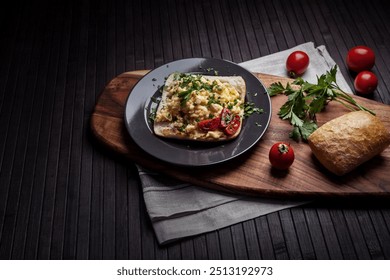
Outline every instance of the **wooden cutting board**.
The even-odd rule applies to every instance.
[[[210,188],[249,194],[267,196],[293,196],[297,197],[318,196],[371,196],[390,197],[390,148],[388,148],[380,155],[362,165],[350,173],[341,177],[335,176],[322,167],[312,154],[309,146],[305,143],[296,143],[288,137],[291,127],[288,122],[280,119],[277,114],[280,107],[286,100],[286,96],[277,96],[271,98],[273,113],[269,128],[263,137],[252,149],[240,156],[224,163],[207,167],[191,168],[174,166],[156,159],[143,151],[134,143],[128,134],[124,122],[124,110],[126,101],[131,89],[140,78],[149,71],[144,70],[123,73],[109,82],[100,95],[91,118],[91,128],[94,135],[106,146],[118,153],[145,167],[191,183]],[[293,146],[295,153],[295,162],[287,172],[275,170],[271,167],[268,158],[269,149],[276,141],[289,141]],[[385,123],[386,127],[390,130],[390,106],[386,105],[358,96],[353,96],[358,102],[375,111],[380,119]],[[334,101],[328,106],[327,110],[317,115],[319,125],[343,114],[348,112],[345,108]],[[285,83],[292,80],[286,78],[257,73],[254,73],[263,83],[266,88],[272,83],[278,81]]]

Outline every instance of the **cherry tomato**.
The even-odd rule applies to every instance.
[[[221,119],[220,126],[222,128],[226,128],[232,119],[233,115],[232,117],[231,111],[227,108],[223,108],[221,112],[220,119]]]
[[[284,170],[288,169],[292,164],[293,163],[295,158],[293,149],[289,144],[282,142],[276,142],[271,148],[269,154],[269,159],[271,163],[272,166],[277,169]]]
[[[347,65],[350,70],[356,72],[360,72],[365,70],[369,70],[374,66],[375,62],[375,55],[374,51],[370,48],[366,46],[358,46],[351,48],[348,52],[346,60]]]
[[[241,123],[241,119],[239,115],[234,115],[233,119],[229,122],[229,123],[224,129],[224,133],[229,136],[234,135],[237,131],[239,128]]]
[[[354,86],[356,91],[362,94],[367,94],[371,93],[376,89],[378,84],[378,80],[375,74],[369,71],[361,71],[356,77],[354,81]]]
[[[286,68],[290,77],[294,78],[301,75],[306,71],[308,67],[310,62],[309,57],[305,52],[301,51],[293,51],[288,57],[286,63]]]
[[[219,126],[221,121],[219,117],[211,119],[207,119],[199,122],[198,125],[199,128],[204,131],[212,131],[217,130]]]

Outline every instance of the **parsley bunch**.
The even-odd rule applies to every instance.
[[[297,141],[301,139],[306,141],[310,134],[317,129],[316,114],[322,111],[330,101],[335,101],[340,103],[352,111],[361,110],[367,111],[374,115],[375,113],[359,104],[348,94],[343,91],[338,85],[336,80],[337,66],[335,66],[324,74],[317,78],[317,84],[313,84],[306,81],[299,77],[291,84],[299,87],[292,87],[289,82],[285,87],[279,82],[271,84],[268,90],[270,96],[274,96],[278,94],[284,94],[289,97],[285,104],[282,105],[278,114],[283,120],[289,120],[293,128],[290,137]]]

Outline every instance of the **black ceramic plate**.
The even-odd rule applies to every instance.
[[[144,151],[161,160],[174,164],[186,166],[204,166],[223,162],[233,158],[245,152],[258,142],[268,127],[271,115],[271,108],[270,99],[262,83],[251,73],[237,64],[224,60],[208,58],[190,58],[171,62],[159,67],[145,75],[133,88],[128,98],[125,109],[125,121],[128,132],[132,138]],[[153,123],[149,116],[157,106],[156,100],[161,96],[160,88],[164,85],[165,79],[173,72],[196,73],[207,75],[232,76],[233,75],[242,76],[246,83],[247,91],[245,102],[253,102],[255,106],[264,110],[263,114],[253,114],[244,120],[241,132],[237,138],[230,141],[213,143],[177,140],[162,138],[155,135],[153,131]]]

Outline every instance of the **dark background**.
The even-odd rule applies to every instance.
[[[288,0],[268,1],[147,1],[55,1],[14,1],[2,7],[0,13],[0,259],[254,259],[390,259],[390,202],[364,199],[354,200],[326,200],[270,214],[213,232],[190,238],[165,246],[158,246],[145,209],[137,173],[133,164],[106,151],[96,143],[89,130],[89,120],[97,98],[107,82],[124,71],[152,68],[173,60],[188,57],[211,57],[227,59],[238,63],[289,48],[311,40],[317,45],[324,44],[352,87],[353,75],[346,70],[344,59],[349,48],[359,44],[369,45],[377,55],[376,66],[372,69],[379,77],[379,86],[372,98],[390,104],[390,16],[390,5],[388,1],[348,1],[334,0],[322,1]]]

